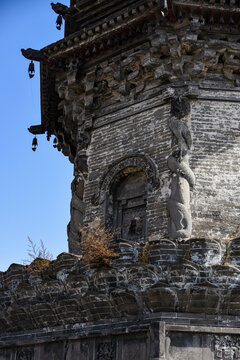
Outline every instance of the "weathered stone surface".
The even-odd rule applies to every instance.
[[[102,319],[121,318],[132,315],[158,313],[162,311],[172,311],[214,314],[236,314],[239,308],[238,304],[240,279],[240,266],[228,263],[227,251],[222,248],[220,243],[201,239],[194,239],[187,242],[174,243],[168,240],[157,242],[149,246],[149,264],[141,262],[141,256],[142,250],[138,244],[132,245],[133,252],[129,251],[128,245],[118,259],[114,260],[112,267],[98,268],[93,265],[89,266],[83,265],[80,256],[64,253],[59,255],[57,259],[51,262],[48,267],[40,272],[36,272],[25,266],[11,265],[7,271],[2,274],[2,287],[0,291],[0,329],[0,333],[12,332],[86,322],[98,321]],[[234,247],[237,240],[231,240]]]
[[[232,360],[240,359],[240,325],[239,178],[239,99],[240,69],[239,0],[199,1],[194,0],[150,1],[105,0],[81,1],[71,0],[69,8],[58,3],[52,5],[59,15],[65,17],[65,38],[38,51],[30,49],[25,56],[41,61],[42,125],[30,127],[32,134],[47,132],[48,139],[52,133],[58,138],[55,147],[66,155],[74,165],[74,178],[72,184],[71,219],[68,228],[69,254],[63,253],[39,272],[38,265],[44,262],[39,258],[29,267],[14,264],[5,272],[0,272],[0,360],[44,360],[50,359],[115,360],[119,359],[140,360],[177,360],[181,359]],[[120,254],[108,267],[83,264],[80,247],[84,231],[102,222],[115,233],[114,249]]]

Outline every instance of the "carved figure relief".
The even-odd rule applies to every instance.
[[[216,335],[214,339],[214,359],[217,360],[239,360],[240,358],[240,338],[236,337],[226,336],[222,336]]]
[[[180,151],[180,155],[179,159],[181,162],[183,152],[186,151],[186,152],[190,150],[192,145],[192,138],[187,119],[186,118],[190,112],[190,105],[189,100],[185,97],[179,97],[172,100],[171,105],[171,112],[173,116],[169,120],[169,126],[177,142],[179,151]]]
[[[143,172],[133,172],[131,175],[131,173],[118,184],[114,184],[111,195],[113,199],[113,228],[116,230],[120,229],[120,237],[125,240],[140,241],[145,239],[146,225],[146,177]]]
[[[103,343],[99,343],[97,347],[96,360],[115,360],[116,356],[116,352],[115,345],[113,342],[105,342]]]
[[[171,110],[172,116],[169,121],[169,126],[174,136],[174,138],[177,143],[178,150],[172,152],[168,159],[168,166],[172,173],[172,177],[171,194],[167,205],[169,216],[168,230],[170,239],[183,239],[191,236],[192,226],[190,206],[190,189],[195,185],[195,176],[189,166],[189,150],[191,149],[192,139],[187,117],[190,112],[190,104],[187,98],[179,96],[181,97],[174,98],[171,103]]]

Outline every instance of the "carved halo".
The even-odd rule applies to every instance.
[[[99,186],[92,200],[95,205],[104,202],[104,194],[109,191],[112,184],[116,179],[125,169],[134,168],[138,169],[146,174],[147,180],[151,185],[153,189],[159,187],[159,180],[157,167],[153,161],[150,157],[143,154],[139,154],[133,153],[135,154],[129,154],[125,156],[113,163],[103,175],[100,181]]]

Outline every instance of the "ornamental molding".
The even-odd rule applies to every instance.
[[[142,171],[146,174],[148,183],[152,186],[153,190],[159,186],[158,170],[157,167],[153,161],[149,156],[142,154],[130,154],[125,156],[118,160],[114,163],[106,170],[101,179],[97,190],[92,200],[93,204],[97,205],[98,204],[103,202],[105,198],[105,194],[110,191],[109,190],[113,182],[119,177],[124,176],[126,171],[130,168],[134,170],[135,169]]]
[[[214,360],[240,360],[240,337],[235,336],[223,335],[215,335],[214,338]]]

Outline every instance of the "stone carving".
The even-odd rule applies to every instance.
[[[155,189],[159,184],[158,173],[156,166],[152,160],[148,156],[141,154],[129,154],[114,163],[103,175],[96,193],[91,201],[96,205],[103,202],[105,198],[105,194],[109,189],[114,179],[116,179],[116,176],[126,169],[131,167],[139,168],[139,170],[146,174],[148,183]]]
[[[115,344],[112,342],[106,342],[98,344],[97,349],[96,360],[114,360],[116,357]]]
[[[172,183],[171,188],[171,194],[168,202],[169,220],[169,235],[171,239],[185,238],[190,237],[192,229],[192,225],[190,209],[190,187],[193,187],[195,182],[195,177],[193,173],[188,164],[188,156],[186,152],[184,156],[180,155],[180,151],[175,151],[169,156],[168,161],[168,168],[172,171],[173,175]]]
[[[171,103],[171,112],[173,116],[169,119],[169,125],[170,129],[175,137],[177,141],[178,146],[180,153],[180,159],[181,161],[183,151],[185,150],[186,151],[190,150],[192,143],[192,139],[190,131],[185,117],[190,114],[190,105],[189,100],[185,97],[180,97],[182,96],[175,98],[174,98]]]
[[[56,4],[52,3],[51,2],[51,6],[54,12],[58,14],[63,16],[63,17],[67,14],[69,13],[69,7],[58,2]]]
[[[217,360],[239,360],[240,358],[240,338],[238,337],[232,336],[225,336],[215,335],[214,340],[214,359]]]
[[[43,51],[41,50],[37,50],[30,48],[26,49],[25,51],[25,49],[21,49],[22,55],[26,58],[30,60],[40,61],[44,60],[45,57]]]
[[[90,143],[91,139],[91,136],[89,132],[84,130],[85,131],[81,131],[79,134],[78,144],[80,149],[86,149]]]
[[[169,215],[168,231],[171,239],[184,239],[190,237],[192,230],[192,224],[190,208],[190,188],[194,186],[195,182],[195,177],[189,166],[189,151],[192,145],[192,137],[189,128],[187,118],[190,114],[190,102],[185,96],[179,96],[172,99],[171,104],[171,112],[172,116],[169,120],[169,126],[177,143],[178,150],[176,150],[168,157],[168,166],[173,175],[171,190],[171,195],[167,204]]]
[[[20,350],[18,351],[16,356],[16,360],[33,360],[34,358],[33,350],[31,349],[26,349],[24,350]]]
[[[75,159],[75,173],[77,174],[79,174],[77,173],[86,175],[88,172],[88,167],[87,158],[86,154],[81,153],[77,155]]]
[[[171,104],[171,111],[172,115],[180,119],[190,114],[190,109],[191,111],[190,104],[188,98],[183,96],[179,96],[172,99]]]
[[[189,150],[191,149],[192,141],[191,133],[189,129],[186,116],[190,115],[190,105],[189,101],[186,97],[180,96],[173,99],[171,103],[171,110],[172,116],[169,121],[169,126],[177,143],[178,150],[174,151],[168,158],[168,166],[173,175],[171,190],[171,195],[168,202],[169,222],[168,229],[169,235],[171,239],[182,239],[190,237],[192,229],[192,225],[190,207],[190,189],[195,185],[195,177],[189,166]]]

